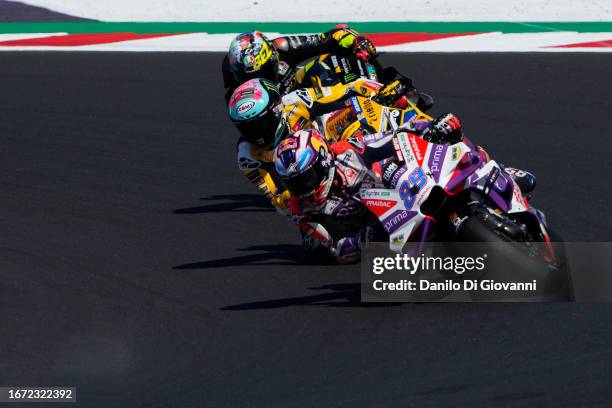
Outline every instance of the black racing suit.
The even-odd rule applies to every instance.
[[[277,85],[282,94],[290,91],[294,81],[295,69],[299,63],[313,57],[327,53],[350,54],[353,50],[353,45],[360,34],[349,28],[335,28],[325,33],[308,35],[295,35],[279,37],[271,41],[279,54],[278,80]],[[228,102],[234,90],[241,84],[234,76],[230,69],[227,55],[223,58],[222,67],[226,103]]]

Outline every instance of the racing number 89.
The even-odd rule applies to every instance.
[[[427,182],[427,178],[422,169],[423,168],[417,167],[408,177],[408,179],[403,181],[400,187],[399,192],[400,197],[403,201],[404,205],[406,209],[410,209],[414,203],[416,196],[411,190],[411,186],[416,186],[419,190],[424,187]]]

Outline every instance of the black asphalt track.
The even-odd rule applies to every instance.
[[[226,119],[220,73],[221,54],[1,53],[0,68],[0,385],[76,385],[80,406],[181,407],[269,407],[480,406],[559,407],[612,406],[612,306],[603,304],[410,304],[390,306],[359,305],[358,267],[319,266],[301,252],[297,230],[270,209],[238,171],[234,162],[237,133]],[[535,172],[539,180],[534,202],[568,241],[612,241],[610,178],[611,166],[612,54],[403,54],[382,57],[414,77],[417,86],[437,97],[436,112],[453,111],[462,116],[467,133],[500,161]]]

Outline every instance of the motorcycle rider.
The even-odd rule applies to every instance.
[[[233,92],[239,85],[247,80],[255,78],[265,78],[278,85],[281,94],[291,87],[296,65],[305,60],[318,55],[331,52],[342,54],[352,53],[358,58],[364,61],[372,60],[377,54],[375,46],[365,37],[345,25],[338,25],[333,29],[321,34],[285,36],[270,40],[259,31],[251,31],[236,36],[231,43],[228,53],[223,59],[222,68],[226,101],[228,101]]]
[[[238,87],[231,96],[228,107],[230,118],[239,131],[241,135],[237,143],[237,159],[239,169],[247,179],[256,186],[261,193],[271,200],[272,205],[283,210],[283,205],[289,194],[278,182],[273,166],[273,148],[275,144],[290,133],[284,113],[279,90],[273,83],[265,79],[257,78],[248,81]]]
[[[361,92],[373,94],[381,89],[379,84],[370,82],[364,86],[345,85],[343,89],[337,93],[330,92],[330,96],[321,98],[319,103],[307,90],[300,90],[299,95],[290,94],[285,96],[286,107],[278,89],[272,82],[261,78],[255,78],[243,83],[233,92],[228,105],[230,118],[241,134],[237,144],[237,160],[240,171],[270,200],[272,205],[283,211],[289,194],[278,181],[273,164],[273,149],[281,139],[298,130],[312,126],[311,120],[318,115],[338,109],[337,102],[342,98]],[[355,81],[358,85],[367,81],[363,79]],[[343,87],[339,84],[333,87]]]
[[[373,186],[383,183],[380,177],[372,168],[373,163],[392,158],[396,153],[392,142],[394,132],[389,132],[363,136],[353,136],[347,140],[329,144],[316,129],[300,130],[282,141],[277,147],[275,153],[275,168],[281,180],[291,193],[288,206],[292,214],[294,222],[301,231],[303,246],[308,252],[323,247],[340,263],[350,263],[358,261],[360,257],[360,238],[366,226],[374,224],[377,218],[359,201],[358,192],[360,187],[367,183]]]
[[[380,228],[367,228],[376,224],[374,215],[359,201],[358,191],[363,186],[378,187],[391,184],[395,173],[400,169],[393,140],[397,132],[419,133],[426,140],[436,143],[457,143],[463,139],[462,122],[453,114],[447,113],[431,121],[414,121],[409,125],[394,132],[386,132],[362,136],[357,134],[344,141],[333,142],[330,146],[324,137],[313,129],[299,131],[280,142],[275,151],[275,168],[281,181],[291,193],[288,205],[294,221],[302,233],[303,246],[307,251],[325,247],[339,263],[351,263],[360,260],[360,240],[364,232],[381,236]],[[486,162],[488,155],[480,148],[479,154]]]

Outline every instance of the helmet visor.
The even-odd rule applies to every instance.
[[[234,76],[239,82],[243,82],[250,79],[258,78],[262,78],[267,79],[273,82],[277,82],[279,78],[278,69],[278,58],[274,53],[268,60],[256,69],[248,70],[248,73],[245,68],[234,70]]]
[[[275,137],[278,129],[282,114],[280,110],[276,109],[272,109],[265,112],[261,115],[248,121],[242,122],[235,122],[238,129],[246,141],[261,147],[269,146],[275,141]]]
[[[301,173],[291,177],[283,179],[283,182],[292,195],[302,197],[306,197],[315,193],[315,192],[323,182],[325,182],[328,176],[329,168],[324,167],[319,159],[319,161],[306,170]]]

